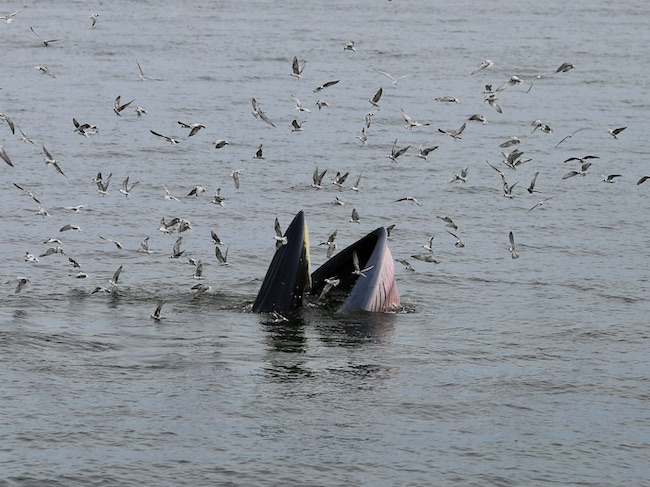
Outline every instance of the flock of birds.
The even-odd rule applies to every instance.
[[[194,268],[193,300],[213,289],[204,282],[203,262],[186,254],[182,247],[184,234],[193,228],[187,218],[174,217],[168,221],[163,216],[158,229],[166,235],[178,235],[169,258],[187,260]],[[507,198],[515,198],[518,182],[510,183],[508,173],[515,173],[520,166],[531,161],[520,147],[522,140],[515,135],[500,144],[503,160],[497,164],[485,161],[500,176],[502,195]],[[45,164],[62,177],[68,178],[59,161],[45,146],[34,141],[9,114],[0,113],[0,121],[4,122],[12,135],[18,134],[22,142],[39,146]],[[51,255],[64,255],[76,271],[75,279],[89,278],[78,261],[64,251],[62,239],[48,238],[43,241],[48,247],[37,255],[27,251],[23,259],[32,266]],[[384,91],[381,86],[367,97],[368,107],[360,132],[356,137],[362,147],[368,146],[374,118],[381,107]],[[485,105],[498,114],[504,114],[498,98],[506,91],[525,82],[520,76],[513,75],[493,89],[491,84],[484,85],[483,94]],[[207,129],[203,123],[177,120],[178,125],[187,132],[185,139],[149,128],[150,136],[175,146]],[[485,114],[475,113],[466,118],[456,129],[438,128],[436,133],[450,137],[454,142],[462,140],[469,123],[489,124]],[[319,97],[313,105],[318,111],[332,109],[325,95],[343,84],[341,79],[332,79],[316,85],[312,91]],[[590,154],[568,157],[563,163],[580,163],[579,167],[570,170],[563,176],[563,180],[585,175],[599,156]],[[290,122],[291,133],[308,131],[307,116],[312,112],[297,97],[291,94],[297,116]],[[345,186],[351,173],[338,171],[330,182],[334,187],[360,193],[364,173],[357,174],[351,186]],[[119,95],[114,99],[113,111],[117,118],[132,110],[139,119],[149,114],[143,106],[133,107],[134,99],[124,102]],[[95,285],[89,294],[117,294],[124,265],[120,265],[105,285]],[[566,75],[574,69],[573,63],[565,62],[555,69],[529,79],[528,94],[540,80]],[[181,202],[186,198],[197,198],[208,190],[204,185],[196,185],[184,196],[175,196],[163,182],[161,194],[165,201]],[[434,235],[422,247],[424,252],[412,253],[409,258],[435,265],[440,262],[434,251]],[[278,128],[274,118],[266,113],[255,95],[251,97],[252,116],[274,129]],[[13,187],[30,197],[39,208],[33,213],[44,219],[51,216],[38,196],[23,184],[12,181]],[[438,215],[457,248],[465,248],[465,243],[459,236],[459,227],[449,215]],[[307,61],[294,56],[287,68],[287,75],[304,83]],[[99,126],[72,118],[72,130],[84,138],[91,138],[99,133]],[[411,145],[400,145],[396,136],[385,158],[397,165],[411,149]],[[218,265],[228,266],[228,249],[215,232],[210,232]],[[99,172],[92,179],[99,198],[108,196],[112,175]],[[408,131],[425,130],[433,123],[415,119],[402,108],[400,114]],[[329,170],[316,167],[304,176],[311,174],[311,188],[321,191],[327,184],[325,178]],[[11,168],[21,163],[12,159],[12,141],[0,145],[0,158]],[[128,199],[133,195],[140,182],[125,177],[118,192]],[[15,293],[21,293],[30,283],[30,277],[21,275],[10,279],[6,284],[11,284]],[[30,25],[29,29],[48,50],[69,38],[45,38]],[[448,184],[465,184],[469,181],[470,166],[465,166],[450,178]],[[326,247],[327,259],[338,250],[336,229],[321,245]],[[421,146],[414,156],[427,162],[438,149],[437,145]],[[288,242],[276,217],[272,239],[278,248]],[[537,119],[531,122],[532,132],[554,134],[550,124]],[[475,76],[493,69],[495,63],[487,58],[467,75]],[[410,74],[397,76],[379,68],[376,73],[384,77],[395,87]],[[513,231],[508,231],[506,248],[514,260],[519,258]],[[342,43],[342,51],[348,55],[358,55],[358,47],[353,40]],[[138,80],[144,82],[164,80],[146,75],[136,58]],[[242,168],[230,171],[233,187],[240,190]],[[536,184],[540,172],[536,171],[526,190],[529,195],[539,194]],[[422,206],[421,200],[408,194],[393,201]],[[217,188],[210,202],[222,208],[226,199]],[[447,95],[435,98],[436,103],[451,104],[460,103],[457,97]],[[257,162],[265,160],[263,144],[259,144],[251,158]],[[616,140],[624,134],[625,126],[608,129],[609,136]],[[57,75],[44,64],[34,67],[40,73],[54,79]],[[66,224],[60,228],[60,233],[83,231],[78,225]],[[409,260],[400,256],[397,260],[409,272],[417,271]],[[17,19],[21,9],[0,18],[8,25]],[[155,320],[163,319],[161,299],[150,317]],[[361,279],[371,270],[355,262],[355,272]],[[118,251],[125,249],[118,240],[99,235],[100,239],[113,244]],[[361,218],[357,208],[352,208],[348,222],[360,223]],[[215,150],[224,150],[231,142],[218,138],[214,143]],[[602,174],[602,181],[612,184],[622,174]],[[138,252],[150,254],[148,235],[142,242]],[[556,148],[585,128],[579,128],[557,142]],[[99,13],[89,16],[89,29],[98,25]],[[553,197],[548,196],[533,205],[527,212],[534,211]],[[64,207],[68,212],[84,212],[84,205]],[[345,202],[336,194],[333,205],[345,206]],[[329,287],[337,285],[337,275],[328,280]],[[644,183],[650,176],[641,176],[636,185]],[[395,224],[387,227],[391,240]],[[11,178],[11,172],[5,172],[5,177]]]

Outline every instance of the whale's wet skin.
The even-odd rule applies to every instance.
[[[649,56],[646,2],[469,3],[363,0],[356,2],[117,2],[99,4],[48,2],[4,6],[0,16],[3,64],[0,73],[0,207],[1,211],[0,310],[0,482],[9,485],[590,485],[642,485],[647,482],[648,260],[650,194],[647,129]],[[284,232],[302,209],[310,239],[300,241],[298,257],[309,257],[309,269],[297,265],[297,285],[312,280],[300,308],[286,314],[251,312],[280,243],[274,221]],[[391,268],[352,244],[383,229],[401,304],[392,313],[338,312],[360,282],[367,297],[374,272]]]

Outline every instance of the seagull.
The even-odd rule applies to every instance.
[[[349,189],[353,191],[357,192],[359,191],[359,187],[360,181],[362,177],[362,172],[357,178],[354,184]]]
[[[81,227],[78,226],[73,224],[67,224],[62,227],[61,227],[59,231],[62,232],[73,230],[79,232],[83,231],[82,230]]]
[[[163,138],[169,142],[173,145],[181,143],[179,142],[181,141],[177,139],[169,136],[163,135],[159,133],[152,130],[149,131],[154,135],[158,137]]]
[[[550,126],[544,123],[539,120],[534,120],[532,123],[533,129],[531,133],[535,132],[538,128],[543,132],[546,133],[552,134],[553,132]]]
[[[361,141],[362,145],[366,145],[367,144],[367,140],[366,127],[362,127],[361,134],[355,137]]]
[[[153,78],[145,75],[137,59],[136,58],[136,63],[138,67],[139,73],[138,78],[142,81],[152,80],[155,81],[162,81],[161,79],[157,78]]]
[[[343,48],[344,51],[348,50],[351,51],[356,52],[355,48],[355,44],[354,41],[350,41],[346,42]]]
[[[35,197],[33,193],[27,190],[26,190],[21,186],[14,182],[13,184],[14,186],[22,191],[32,198],[37,204],[41,204],[41,202]]]
[[[322,300],[327,293],[332,289],[340,284],[340,279],[334,277],[330,277],[324,279],[325,284],[322,289],[317,300],[318,301]]]
[[[527,210],[526,214],[530,213],[532,211],[536,208],[542,205],[547,201],[551,199],[553,197],[549,197],[540,201],[528,210]]]
[[[390,79],[393,85],[397,85],[397,84],[400,80],[405,78],[409,76],[409,74],[404,75],[397,77],[396,77],[385,71],[380,70],[376,68],[376,71],[384,75]]]
[[[65,253],[63,249],[60,245],[58,245],[54,247],[50,247],[40,254],[39,257],[44,257],[55,254],[60,254],[65,255]]]
[[[21,134],[21,141],[26,142],[24,143],[29,143],[33,145],[37,145],[35,141],[30,137],[19,127],[19,130]]]
[[[196,291],[192,299],[196,299],[204,293],[211,290],[211,286],[201,283],[197,284],[190,289],[192,289]]]
[[[564,62],[556,69],[555,73],[559,73],[566,72],[574,68],[574,66],[572,63],[568,62]]]
[[[511,258],[514,259],[520,258],[516,251],[514,237],[514,235],[512,231],[509,232],[509,237],[510,245],[507,249],[511,252]]]
[[[201,129],[206,127],[203,124],[197,123],[188,124],[180,121],[176,122],[184,128],[189,129],[191,129],[189,133],[188,138],[193,136]]]
[[[329,81],[324,83],[321,85],[320,85],[313,90],[314,93],[320,92],[326,88],[336,85],[341,80],[332,80],[334,81]]]
[[[17,282],[16,283],[15,293],[20,293],[20,291],[31,281],[27,278],[23,277],[18,276],[20,277],[17,277],[13,278],[6,282],[6,284],[9,284],[13,282]]]
[[[467,121],[475,121],[480,122],[483,124],[487,124],[488,122],[485,116],[480,114],[475,114],[468,117]]]
[[[355,208],[353,208],[350,220],[348,221],[352,222],[357,223],[359,224],[360,222],[359,214]]]
[[[466,127],[466,123],[467,122],[463,123],[459,129],[455,130],[448,131],[438,128],[438,131],[443,134],[444,134],[451,136],[454,140],[458,140],[462,138],[460,136]]]
[[[139,180],[133,183],[129,186],[129,177],[127,176],[123,182],[121,188],[119,189],[120,193],[124,194],[127,199],[130,194],[130,192],[139,184]]]
[[[411,255],[412,258],[429,263],[438,264],[441,262],[430,253],[425,253],[423,254],[417,254]]]
[[[306,122],[302,121],[304,122],[300,122],[296,119],[295,118],[292,122],[292,132],[295,132],[304,131],[304,129],[301,125]]]
[[[13,135],[14,133],[15,135],[15,126],[13,122],[9,117],[2,113],[0,113],[0,120],[1,120],[7,123]]]
[[[504,179],[503,184],[503,196],[509,198],[513,198],[514,196],[512,192],[514,188],[518,183],[518,181],[510,185]]]
[[[107,191],[109,186],[112,174],[110,174],[108,178],[106,180],[102,180],[101,177],[95,180],[97,187],[97,192],[102,195],[102,197],[106,196],[108,193]],[[101,173],[98,174],[101,176]]]
[[[347,204],[337,196],[335,196],[335,198],[332,204],[339,206],[344,206]]]
[[[110,291],[114,291],[117,286],[118,281],[123,267],[121,264],[118,269],[115,272],[109,282],[113,287],[114,288]]]
[[[502,152],[502,156],[506,159],[502,162],[512,169],[516,171],[516,167],[530,161],[532,159],[520,159],[524,152],[518,149],[516,149],[507,154]]]
[[[622,175],[618,174],[612,174],[608,175],[601,175],[601,178],[602,176],[604,182],[609,183],[614,183],[615,178],[620,177],[622,177]]]
[[[337,234],[337,230],[335,230],[328,238],[326,242],[322,242],[318,245],[326,245],[327,247],[327,256],[328,260],[331,257],[335,250],[338,250],[338,247],[335,241]]]
[[[117,249],[119,250],[123,250],[123,246],[122,245],[119,241],[104,237],[105,236],[99,235],[98,235],[100,239],[102,239],[111,242],[116,245]]]
[[[20,9],[10,14],[3,16],[0,17],[0,21],[1,20],[5,21],[6,24],[10,24],[13,20],[13,19],[20,11]]]
[[[454,175],[453,178],[448,181],[448,183],[452,183],[458,181],[462,181],[460,182],[466,183],[468,176],[468,167],[464,167],[459,174]]]
[[[223,207],[224,205],[225,197],[220,196],[220,188],[217,188],[212,200],[211,199],[211,203],[216,204]]]
[[[34,69],[41,73],[48,75],[51,78],[56,78],[56,76],[52,71],[52,70],[43,64],[38,64],[40,65],[34,66]]]
[[[312,178],[313,182],[312,182],[311,186],[317,189],[321,189],[322,187],[322,180],[324,176],[327,172],[327,169],[325,170],[321,173],[319,173],[318,168],[318,166],[316,166],[313,173]]]
[[[642,184],[649,179],[650,179],[650,176],[643,176],[638,180],[637,185],[637,186],[641,184]]]
[[[291,76],[301,79],[302,78],[301,74],[304,69],[306,61],[304,61],[301,63],[299,62],[297,57],[295,56],[294,55],[292,62],[292,71]]]
[[[153,320],[159,321],[163,319],[161,312],[162,308],[165,303],[165,300],[159,300],[157,306],[154,311],[150,316]]]
[[[180,202],[182,201],[173,195],[171,193],[164,183],[163,182],[163,187],[165,190],[165,194],[164,198],[167,200],[172,200]]]
[[[69,264],[70,263],[73,267],[74,268],[80,268],[81,266],[76,260],[71,257],[68,257]]]
[[[410,130],[414,127],[425,126],[431,125],[429,123],[421,122],[417,121],[413,119],[402,109],[401,108],[402,115],[404,119],[407,124],[406,128]]]
[[[203,265],[201,261],[197,261],[196,263],[195,273],[190,277],[194,279],[200,280],[204,279],[203,272]]]
[[[231,177],[233,178],[234,184],[236,189],[239,189],[240,185],[240,175],[242,171],[241,169],[239,170],[235,170],[231,172]]]
[[[288,241],[287,237],[282,235],[282,231],[281,230],[279,221],[277,217],[276,217],[274,225],[275,234],[274,238],[276,242],[276,249],[288,243]]]
[[[406,146],[402,148],[398,149],[395,148],[397,140],[396,138],[391,149],[391,153],[386,157],[390,159],[394,162],[397,162],[397,158],[404,154],[410,147],[410,145]]]
[[[75,127],[74,131],[87,138],[91,135],[94,135],[98,133],[98,129],[96,125],[92,125],[87,123],[81,124],[73,117],[72,121]]]
[[[179,237],[178,237],[174,244],[170,258],[175,258],[175,259],[179,258],[183,255],[185,251],[180,249],[182,242],[183,237],[181,236]]]
[[[383,93],[383,88],[380,87],[373,97],[367,100],[372,104],[372,105],[378,108],[379,108],[379,104],[378,103]]]
[[[261,143],[258,148],[253,157],[253,159],[256,159],[261,160],[265,159],[263,155],[263,146]]]
[[[440,219],[445,222],[446,222],[446,226],[448,226],[456,230],[458,229],[458,227],[450,217],[446,215],[439,215],[436,217]]]
[[[223,245],[223,244],[221,240],[216,233],[212,229],[211,232],[211,236],[212,240],[215,245]]]
[[[433,241],[435,237],[433,234],[429,239],[428,238],[427,244],[423,244],[422,247],[426,250],[430,250],[428,251],[433,252]]]
[[[428,159],[428,155],[439,147],[440,146],[432,146],[424,148],[420,145],[419,151],[417,155],[415,156],[421,158],[427,161]]]
[[[215,149],[219,149],[225,147],[225,145],[229,145],[229,141],[223,139],[219,139],[214,142],[215,148]]]
[[[30,262],[38,262],[38,258],[34,255],[28,252],[26,252],[25,257],[25,261]]]
[[[415,203],[419,206],[423,206],[422,205],[416,198],[411,196],[406,196],[408,197],[403,197],[396,200],[394,201],[396,202],[407,201],[411,201]]]
[[[318,107],[319,111],[324,107],[329,107],[329,104],[326,102],[322,100],[318,99],[316,102],[316,106]]]
[[[149,236],[147,236],[140,244],[140,248],[136,251],[138,252],[147,253],[145,254],[150,254],[152,253],[149,248]]]
[[[465,245],[463,241],[454,233],[448,230],[445,231],[457,239],[456,240],[454,244],[455,246],[456,247],[461,248],[465,247]]]
[[[188,194],[187,196],[193,196],[198,197],[198,196],[208,190],[204,187],[200,185],[196,185]]]
[[[494,65],[493,61],[489,59],[486,59],[475,69],[471,72],[471,75],[474,75],[481,71]]]
[[[517,137],[512,135],[509,139],[499,145],[499,147],[503,148],[507,148],[521,143],[521,140]]]
[[[83,279],[88,277],[88,274],[84,273],[86,272],[79,271],[73,276],[77,279]]]
[[[540,192],[534,189],[536,182],[536,180],[539,174],[539,171],[538,171],[536,172],[535,172],[528,188],[527,187],[527,191],[531,194],[533,194],[535,192]]]
[[[3,146],[1,144],[0,146],[0,158],[2,158],[9,166],[14,167],[14,165],[9,157],[6,152]]]
[[[334,180],[333,182],[332,180],[332,184],[341,188],[342,188],[342,186],[349,174],[349,172],[341,173],[338,170]]]
[[[144,114],[147,114],[146,110],[143,108],[139,106],[135,108],[135,113],[136,111],[137,118],[141,118]]]
[[[387,236],[387,240],[392,240],[392,238],[391,234],[394,228],[395,228],[395,224],[392,224],[387,227],[386,228]]]
[[[408,260],[404,259],[395,259],[397,262],[405,266],[405,270],[414,274],[415,270]]]
[[[556,148],[565,141],[572,137],[574,134],[586,129],[586,127],[583,127],[572,132],[559,141],[558,144],[555,145],[555,149]]]
[[[226,248],[225,254],[223,254],[218,246],[215,247],[215,255],[219,262],[219,265],[224,266],[230,265],[227,261],[229,247],[230,245]]]
[[[53,155],[49,153],[47,149],[43,145],[43,154],[45,157],[45,164],[49,166],[51,166],[55,169],[61,174],[67,178],[59,166],[59,161],[58,161],[51,156]],[[0,157],[2,155],[1,151],[0,153]]]
[[[275,127],[275,126],[271,120],[270,120],[266,114],[261,108],[255,98],[252,98],[251,103],[252,101],[253,110],[252,114],[257,118],[259,118],[265,122],[273,127]]]
[[[93,14],[88,18],[91,20],[91,27],[94,27],[96,23],[99,16],[99,14],[97,13]]]
[[[608,129],[608,133],[614,137],[614,139],[618,139],[618,135],[628,127],[618,127],[620,128]]]
[[[487,103],[495,109],[498,113],[502,113],[502,109],[501,108],[497,103],[497,97],[494,93],[490,93],[485,97],[484,102]]]
[[[564,163],[570,162],[573,161],[578,161],[582,163],[590,159],[599,159],[599,157],[598,156],[590,155],[586,155],[588,156],[578,157],[571,157],[565,160]]]
[[[30,26],[30,30],[38,37],[42,40],[44,45],[47,47],[52,43],[67,39],[67,35],[65,38],[59,39],[46,39],[44,38],[40,35]]]
[[[311,111],[308,109],[303,107],[301,101],[296,97],[292,94],[291,96],[294,101],[295,105],[295,108],[297,111],[310,113]]]
[[[353,250],[352,255],[352,260],[354,268],[352,272],[353,275],[364,277],[367,277],[365,273],[373,269],[375,265],[368,266],[362,269],[360,265],[359,258],[356,250]]]
[[[505,89],[509,86],[513,86],[521,83],[523,81],[517,76],[513,75],[505,82],[498,87],[496,88],[495,92],[499,92],[504,90]]]
[[[117,116],[121,116],[121,112],[125,109],[134,101],[136,101],[134,99],[124,104],[121,104],[121,97],[119,94],[114,101],[113,109]]]
[[[439,97],[435,98],[435,101],[443,103],[459,103],[459,102],[458,98],[451,96],[441,96],[443,97]]]
[[[374,113],[370,112],[369,112],[364,115],[364,121],[366,125],[366,128],[369,128],[371,124],[372,120],[372,118],[374,115]]]
[[[577,175],[585,176],[587,174],[587,170],[591,165],[593,163],[588,162],[584,162],[581,166],[580,170],[573,170],[569,172],[562,177],[563,180],[570,178]]]

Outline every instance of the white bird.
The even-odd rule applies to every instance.
[[[228,266],[229,264],[227,260],[229,248],[230,246],[229,244],[226,249],[225,253],[222,253],[219,247],[220,246],[215,246],[215,255],[219,262],[219,265],[224,266]]]
[[[344,51],[348,50],[351,51],[356,52],[355,46],[355,42],[353,41],[347,41],[344,46],[343,49]]]
[[[88,18],[91,20],[91,27],[94,27],[96,23],[99,16],[99,14],[97,13],[93,14]]]
[[[608,133],[614,137],[614,139],[618,139],[618,135],[628,127],[618,127],[620,128],[608,129]]]
[[[400,80],[405,78],[409,76],[409,74],[404,75],[397,77],[396,77],[385,71],[380,70],[376,68],[376,71],[384,75],[390,79],[393,85],[396,85]]]
[[[15,282],[16,284],[15,293],[20,293],[20,291],[31,281],[27,278],[19,276],[11,279],[6,282],[6,284],[11,284],[9,283]]]
[[[292,122],[292,132],[297,132],[304,131],[304,129],[302,126],[303,123],[305,123],[304,121],[300,122],[296,119],[295,118]]]
[[[38,262],[38,258],[34,255],[28,252],[26,252],[25,257],[25,261],[30,262]]]
[[[63,172],[60,167],[57,160],[53,158],[53,157],[47,150],[43,145],[42,149],[44,154],[44,160],[46,164],[46,165],[50,165],[61,174],[66,177],[67,177]]]
[[[135,113],[136,111],[137,118],[140,118],[147,113],[145,109],[139,106],[135,108]]]
[[[322,181],[324,176],[327,172],[327,169],[325,170],[321,173],[319,173],[318,168],[318,166],[316,166],[313,173],[312,178],[313,182],[312,182],[311,186],[317,189],[321,189],[322,187]]]
[[[195,185],[192,189],[188,194],[187,196],[193,196],[197,197],[201,194],[207,191],[208,190],[204,187],[200,185]]]
[[[615,178],[619,177],[623,177],[622,176],[621,174],[611,174],[609,175],[601,175],[602,178],[604,182],[609,183],[614,183]]]
[[[10,24],[14,19],[14,18],[20,11],[20,9],[10,14],[3,16],[0,17],[0,21],[1,20],[5,21],[6,24]]]
[[[125,195],[125,197],[126,197],[130,196],[130,192],[139,184],[139,180],[129,185],[129,177],[127,176],[124,181],[123,180],[122,186],[119,190],[121,194]]]
[[[138,78],[142,81],[152,80],[155,81],[162,81],[161,79],[157,78],[150,77],[146,75],[145,74],[139,63],[137,59],[136,58],[136,63],[138,67],[139,73]]]
[[[372,105],[378,108],[379,108],[379,104],[378,103],[383,93],[383,88],[380,87],[373,97],[367,100],[372,104]]]
[[[361,268],[358,255],[355,249],[352,254],[352,260],[354,268],[352,272],[353,275],[364,277],[367,277],[365,273],[373,269],[375,265],[368,266],[364,268]]]
[[[99,236],[99,238],[112,243],[116,246],[118,250],[123,250],[123,248],[122,244],[118,241],[113,239],[107,238],[101,235],[97,235]]]
[[[301,63],[299,62],[297,57],[295,56],[294,55],[292,62],[292,71],[291,76],[301,79],[302,77],[302,73],[304,69],[306,61],[304,61]]]
[[[156,136],[164,139],[171,143],[169,144],[175,145],[180,143],[180,140],[176,139],[176,138],[164,135],[159,133],[152,130],[150,130],[151,133]]]
[[[459,174],[454,175],[452,179],[449,180],[449,183],[452,183],[456,181],[460,181],[464,183],[466,183],[466,182],[468,178],[468,167],[464,167],[460,172]]]
[[[360,223],[360,218],[358,213],[356,209],[354,208],[353,208],[350,220],[348,221],[356,223]]]
[[[234,184],[236,189],[239,189],[240,185],[240,176],[242,171],[241,169],[239,170],[235,170],[231,172],[231,177],[233,178]]]
[[[498,113],[502,113],[502,109],[501,108],[497,103],[497,97],[494,93],[490,93],[488,94],[487,94],[484,100],[485,103],[487,103],[495,109]]]
[[[126,103],[122,104],[121,103],[121,97],[119,94],[114,101],[113,108],[113,110],[117,116],[121,116],[121,112],[125,109],[134,101],[136,101],[134,99]]]
[[[522,81],[518,76],[514,75],[513,75],[505,82],[498,87],[495,91],[495,92],[499,92],[504,90],[505,89],[509,86],[513,86],[521,83]]]
[[[254,97],[251,101],[252,102],[253,110],[252,114],[257,118],[259,118],[265,122],[266,123],[273,127],[276,127],[273,123],[262,109]]]
[[[458,140],[462,138],[461,135],[465,129],[466,127],[466,122],[464,122],[458,129],[449,131],[438,128],[438,131],[443,134],[449,135],[451,137],[455,140]]]
[[[201,261],[200,260],[196,262],[196,266],[194,274],[190,278],[200,280],[204,279],[203,272],[203,265]]]
[[[201,283],[199,283],[190,288],[196,291],[193,297],[193,299],[197,299],[199,297],[204,293],[209,291],[212,289],[211,286]]]
[[[454,229],[454,230],[458,230],[458,226],[455,223],[449,216],[445,215],[438,215],[437,217],[446,223],[446,226],[448,226]]]
[[[338,286],[341,282],[340,279],[334,277],[330,277],[324,279],[325,284],[322,289],[317,300],[318,301],[322,300],[333,288]]]
[[[157,306],[154,311],[150,316],[153,320],[159,321],[163,319],[161,312],[162,308],[165,303],[165,300],[160,300],[157,305]]]
[[[341,80],[333,80],[324,83],[321,85],[320,85],[313,90],[314,93],[320,92],[326,88],[336,85]]]
[[[454,233],[448,230],[445,231],[457,239],[456,240],[454,244],[456,247],[461,248],[465,247],[465,245],[463,241]]]
[[[165,194],[164,198],[167,200],[172,200],[180,202],[182,202],[180,199],[173,195],[171,193],[164,183],[163,182],[163,187],[165,190]]]
[[[367,140],[366,127],[362,127],[361,134],[355,137],[361,141],[362,145],[366,145],[367,144]]]
[[[471,75],[474,75],[481,71],[494,65],[493,61],[489,59],[486,59],[474,70],[471,73]]]
[[[359,190],[359,186],[361,178],[363,173],[362,172],[357,178],[355,182],[349,189],[353,191],[358,192]]]
[[[39,34],[30,26],[30,30],[38,37],[42,40],[43,44],[47,47],[52,43],[67,39],[67,35],[65,38],[57,39],[46,39],[44,38]]]
[[[118,269],[115,272],[109,282],[113,287],[112,291],[114,291],[117,286],[118,281],[123,267],[121,264]]]
[[[275,234],[274,238],[276,243],[276,249],[288,243],[288,240],[286,236],[283,236],[278,218],[276,216],[274,226]]]
[[[414,268],[408,260],[404,259],[394,259],[398,262],[405,266],[405,270],[414,274],[415,270]]]
[[[81,227],[78,226],[73,224],[67,224],[62,227],[61,227],[59,231],[62,232],[73,230],[79,232],[83,231],[82,230]]]
[[[532,211],[536,208],[543,205],[546,201],[550,200],[553,197],[549,197],[542,200],[537,203],[532,207],[528,210],[527,209],[526,214],[530,213]]]
[[[416,121],[411,117],[402,109],[401,110],[403,118],[407,124],[406,128],[410,130],[414,127],[426,126],[430,125],[429,123]]]
[[[424,159],[426,162],[428,159],[428,155],[439,147],[440,146],[432,146],[424,148],[420,145],[419,151],[416,155],[416,157]]]
[[[56,78],[56,76],[51,70],[51,69],[44,65],[38,65],[33,67],[41,73],[44,74],[53,78]]]
[[[484,115],[480,114],[475,114],[468,117],[467,121],[477,121],[483,123],[481,124],[486,124],[488,123],[487,119]]]
[[[179,258],[183,255],[185,251],[180,249],[182,242],[183,237],[182,236],[178,237],[174,244],[172,249],[172,253],[169,258],[175,258],[175,259]]]
[[[520,258],[516,251],[515,245],[514,236],[512,231],[509,232],[509,237],[510,245],[507,249],[511,252],[511,258],[514,259]]]
[[[331,257],[335,250],[338,250],[338,247],[335,241],[337,234],[337,230],[335,230],[328,238],[326,242],[322,242],[318,245],[326,245],[327,247],[327,254],[326,254],[328,259]]]
[[[211,199],[211,203],[216,204],[223,207],[224,205],[225,197],[220,196],[220,188],[217,188],[212,200]]]
[[[499,145],[499,147],[503,148],[507,148],[521,143],[521,141],[518,137],[514,136],[511,136],[504,142]]]
[[[329,104],[326,102],[320,99],[318,99],[315,103],[319,110],[319,112],[322,108],[326,107],[329,107]]]
[[[331,183],[340,188],[342,188],[343,184],[347,178],[350,172],[340,173],[338,170],[333,182]]]
[[[182,126],[182,127],[190,130],[189,135],[188,133],[188,138],[194,136],[200,130],[206,127],[203,124],[199,123],[190,123],[190,124],[179,121],[177,121],[178,124]]]
[[[229,145],[229,141],[223,139],[219,139],[214,142],[215,148],[215,149],[219,149],[225,147],[225,145]]]
[[[147,254],[151,254],[152,252],[149,248],[149,241],[150,237],[148,235],[140,244],[140,248],[136,251],[139,252],[145,253]]]
[[[416,198],[411,196],[406,196],[408,197],[403,197],[396,200],[394,201],[397,202],[406,201],[410,201],[418,205],[418,206],[422,206],[422,205]]]
[[[294,101],[295,105],[295,108],[297,111],[310,113],[310,110],[306,108],[303,107],[301,101],[296,97],[292,94],[291,97]]]
[[[435,101],[443,103],[459,103],[459,99],[453,96],[446,95],[446,96],[437,97],[436,96]]]
[[[390,159],[394,162],[397,162],[397,158],[404,154],[410,147],[410,145],[404,147],[399,149],[396,149],[396,144],[397,140],[396,138],[391,149],[391,153],[386,157]]]
[[[253,159],[256,159],[261,160],[265,159],[263,155],[263,146],[261,143],[258,148],[253,157]]]

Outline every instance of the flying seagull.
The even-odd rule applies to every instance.
[[[297,57],[295,56],[294,55],[292,62],[292,71],[291,76],[301,79],[302,78],[301,74],[304,69],[306,61],[304,61],[301,63],[299,62]]]
[[[409,76],[408,74],[397,77],[394,76],[387,72],[382,70],[376,69],[376,71],[384,75],[390,79],[393,85],[396,85],[400,80],[405,78]]]
[[[46,39],[44,38],[39,34],[30,26],[30,30],[38,37],[42,40],[43,44],[47,47],[52,43],[67,39],[67,35],[65,38],[59,39]]]
[[[336,85],[341,80],[332,80],[334,81],[329,81],[324,83],[321,85],[320,85],[313,90],[314,93],[319,92],[326,88]]]
[[[121,97],[119,94],[114,101],[113,109],[117,116],[121,116],[121,112],[129,106],[134,100],[134,99],[124,104],[121,104]]]
[[[183,128],[190,129],[190,131],[188,137],[191,137],[195,135],[200,129],[205,128],[204,124],[196,123],[189,124],[179,121],[178,120],[178,124],[182,126]]]
[[[265,122],[273,127],[276,127],[273,123],[268,117],[264,111],[263,111],[258,103],[255,98],[252,98],[251,103],[252,101],[253,110],[252,114],[257,118],[259,118]]]

